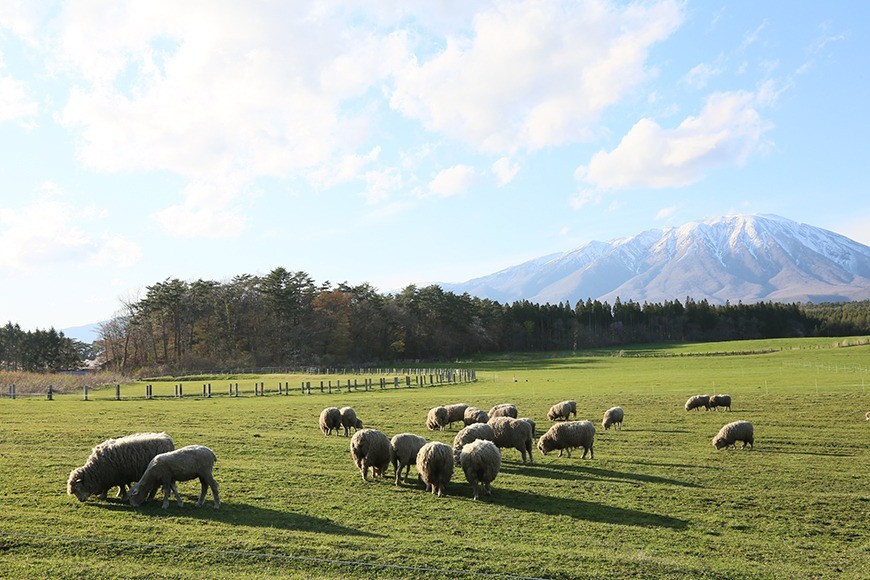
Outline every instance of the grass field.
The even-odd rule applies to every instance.
[[[238,578],[247,577],[415,578],[505,576],[561,578],[594,577],[678,577],[743,578],[870,577],[870,421],[870,345],[831,349],[834,339],[652,347],[560,357],[525,356],[469,363],[480,379],[473,384],[332,393],[253,396],[253,382],[262,381],[271,392],[280,380],[297,387],[306,376],[202,377],[185,385],[185,398],[172,398],[174,381],[154,382],[155,400],[144,400],[144,385],[124,385],[122,401],[115,401],[113,388],[95,392],[84,402],[81,393],[0,400],[0,577]],[[535,465],[522,465],[518,451],[506,450],[492,496],[475,502],[460,469],[441,500],[413,485],[396,487],[390,478],[363,483],[350,458],[347,438],[321,435],[316,422],[322,407],[352,405],[366,425],[391,435],[407,431],[450,443],[458,429],[431,433],[424,428],[425,412],[436,404],[463,402],[483,408],[510,401],[545,430],[548,406],[567,397],[577,400],[579,418],[591,419],[597,426],[594,460],[535,454]],[[221,487],[222,509],[194,508],[199,482],[178,484],[186,505],[162,510],[157,502],[135,510],[116,498],[81,503],[65,493],[68,471],[84,463],[93,445],[109,437],[150,430],[167,430],[178,445],[207,444],[219,457],[214,473]],[[709,441],[724,423],[740,419],[755,423],[756,449],[715,451]],[[689,395],[715,392],[732,394],[732,412],[685,412],[682,405]],[[602,411],[619,404],[627,413],[622,431],[601,431]],[[228,382],[238,382],[243,396],[231,399],[224,394]],[[205,379],[213,384],[213,398],[195,396]],[[736,354],[755,350],[774,350],[765,354]]]

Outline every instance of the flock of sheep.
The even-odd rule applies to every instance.
[[[465,426],[455,435],[452,447],[439,441],[428,442],[424,437],[411,433],[399,433],[391,439],[377,429],[365,428],[352,407],[327,407],[320,413],[319,426],[324,435],[338,434],[341,427],[346,437],[354,430],[350,443],[351,456],[365,481],[371,469],[372,478],[385,476],[389,466],[394,468],[396,485],[400,485],[403,470],[406,483],[412,464],[416,467],[420,479],[427,490],[441,497],[456,468],[461,468],[472,488],[474,499],[478,499],[482,489],[487,495],[491,494],[491,485],[500,471],[502,449],[510,448],[518,450],[524,463],[534,463],[532,452],[537,429],[535,420],[520,416],[515,405],[506,403],[494,406],[488,411],[462,403],[433,407],[427,414],[424,425],[430,430],[444,430],[454,423],[461,423]],[[544,454],[558,450],[560,457],[565,450],[570,458],[571,449],[583,449],[583,457],[595,458],[593,448],[595,427],[589,420],[576,421],[576,401],[570,400],[554,404],[548,412],[548,420],[556,422],[537,441],[538,450]],[[605,411],[602,423],[604,429],[621,428],[625,413],[619,406]]]
[[[736,447],[737,441],[742,443],[741,448],[746,448],[747,444],[752,449],[754,442],[754,426],[750,421],[741,420],[724,425],[713,439],[712,444],[718,450],[727,447]],[[723,394],[717,395],[705,395],[695,395],[688,398],[685,404],[685,411],[703,408],[708,411],[721,407],[731,411],[731,396]]]

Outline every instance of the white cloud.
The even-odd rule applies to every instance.
[[[363,195],[366,200],[367,204],[372,205],[390,200],[391,193],[397,190],[403,185],[404,181],[400,173],[394,169],[386,169],[384,170],[370,171],[365,173],[366,188]]]
[[[584,188],[569,198],[569,206],[575,210],[579,210],[588,205],[597,205],[601,200],[602,196],[597,190],[590,188]]]
[[[575,175],[582,180],[601,189],[680,187],[698,182],[712,169],[744,165],[749,155],[761,147],[763,134],[772,127],[763,119],[756,109],[760,99],[754,94],[745,92],[714,93],[709,97],[704,108],[699,115],[686,118],[678,127],[671,129],[661,128],[655,121],[645,118],[637,122],[612,152],[600,151],[593,156],[588,166],[579,168]]]
[[[429,193],[442,197],[448,197],[462,193],[468,190],[474,177],[474,168],[467,165],[454,165],[456,166],[441,170],[429,184]]]
[[[10,75],[0,76],[0,122],[18,120],[26,124],[26,120],[35,117],[38,111],[38,104],[30,97],[28,87],[23,81],[17,80]]]
[[[196,181],[187,185],[182,192],[184,198],[182,203],[172,205],[153,214],[152,216],[167,234],[181,238],[227,238],[238,237],[244,229],[245,221],[239,208],[234,201],[239,187],[231,183],[219,184],[208,181]]]
[[[691,69],[682,80],[684,84],[697,89],[701,89],[705,88],[711,79],[721,74],[722,70],[720,66],[716,66],[705,63],[700,63]]]
[[[511,153],[521,149],[535,150],[588,138],[601,111],[622,99],[633,88],[650,76],[644,65],[651,46],[665,39],[682,23],[681,4],[671,0],[620,7],[604,0],[587,0],[583,2],[526,2],[500,3],[475,15],[473,35],[447,37],[446,48],[425,63],[413,62],[398,74],[390,105],[407,116],[421,121],[429,129],[472,144],[486,152]]]
[[[518,172],[520,168],[519,164],[515,163],[509,157],[502,157],[492,164],[492,170],[497,180],[498,186],[501,187],[511,182]]]
[[[673,216],[677,212],[678,208],[677,206],[671,206],[669,207],[665,207],[658,211],[655,217],[655,221],[660,221],[665,220]]]

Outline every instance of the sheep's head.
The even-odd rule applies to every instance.
[[[69,479],[66,483],[66,492],[71,495],[74,495],[80,501],[87,501],[91,494],[91,492],[86,489],[81,477],[81,469],[73,469],[69,475]]]
[[[723,438],[719,437],[717,437],[713,439],[712,444],[717,450],[721,450],[723,448],[728,446],[728,442]]]
[[[539,440],[537,446],[540,452],[545,455],[550,451],[554,449],[554,447],[551,441],[542,436]]]
[[[358,417],[355,421],[354,425],[353,425],[355,429],[362,429],[363,427],[363,423]]]
[[[139,507],[146,501],[147,497],[147,491],[137,481],[130,489],[128,495],[129,502],[131,506],[135,507]]]

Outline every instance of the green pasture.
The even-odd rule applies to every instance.
[[[518,356],[453,364],[476,369],[476,383],[406,388],[379,388],[377,375],[206,376],[122,384],[120,402],[111,388],[91,392],[86,402],[81,392],[0,400],[0,577],[200,578],[275,577],[322,578],[547,577],[870,578],[870,420],[870,348],[865,337],[844,343],[833,339],[659,346],[559,356]],[[510,401],[546,431],[549,405],[568,398],[577,400],[578,418],[592,420],[598,426],[593,460],[534,453],[535,465],[522,465],[518,451],[506,450],[492,496],[475,502],[461,469],[456,471],[444,499],[433,497],[414,482],[396,488],[391,479],[364,482],[351,461],[346,437],[323,436],[316,426],[320,410],[327,406],[352,405],[366,425],[391,435],[407,431],[450,443],[459,427],[433,433],[424,429],[426,411],[434,405],[461,402],[486,409]],[[219,457],[214,473],[221,487],[222,509],[194,508],[199,482],[178,484],[186,505],[162,510],[156,501],[136,510],[115,497],[81,503],[65,493],[68,472],[85,462],[92,446],[109,437],[153,429],[169,432],[178,446],[196,443],[210,446]],[[755,423],[755,449],[715,451],[709,441],[722,425],[742,418]],[[690,394],[731,393],[732,412],[684,411],[683,404]],[[602,411],[616,404],[626,409],[623,430],[600,430]],[[342,380],[342,392],[320,393],[319,380]],[[229,383],[239,383],[240,397],[227,397]],[[254,396],[254,383],[264,383],[267,396]],[[374,378],[375,388],[367,392],[361,385],[365,377]],[[201,397],[202,384],[212,384],[212,398]],[[298,387],[310,379],[312,395],[303,395]],[[278,395],[278,382],[290,384],[290,394]],[[347,391],[346,380],[357,378],[360,389]],[[145,400],[145,384],[153,384],[154,400]],[[183,398],[174,397],[177,383],[183,384]]]

